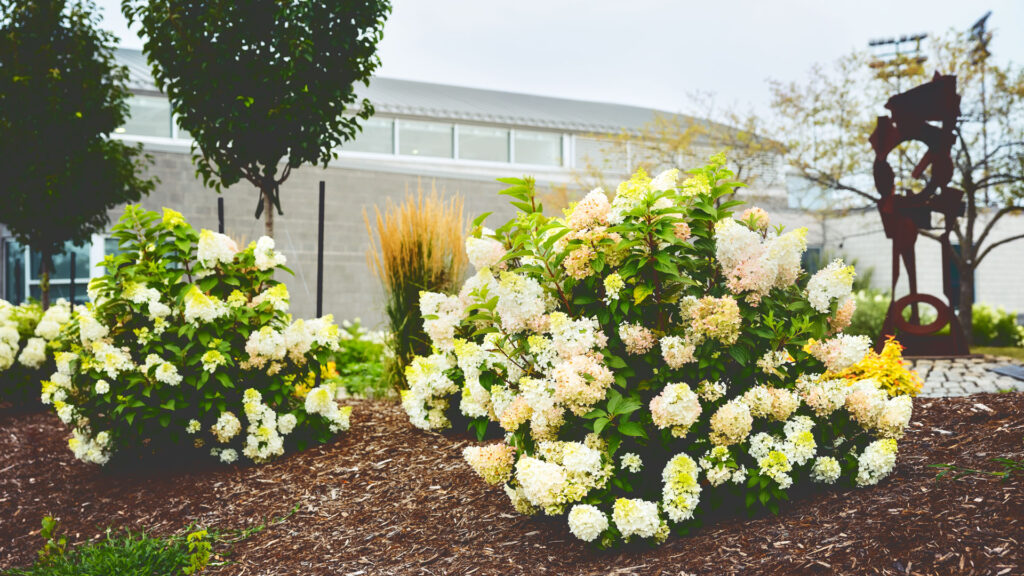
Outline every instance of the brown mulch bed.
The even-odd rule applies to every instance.
[[[634,547],[599,553],[573,538],[562,520],[516,516],[501,490],[480,483],[460,458],[468,440],[427,434],[413,430],[398,406],[385,402],[354,401],[353,429],[334,442],[260,467],[213,468],[202,471],[155,471],[126,474],[78,463],[69,453],[60,423],[51,414],[0,414],[0,569],[31,563],[40,544],[38,529],[42,515],[58,517],[72,544],[97,537],[109,526],[169,535],[192,523],[223,531],[271,523],[266,529],[231,547],[228,563],[209,570],[214,574],[686,574],[1024,574],[1024,479],[1000,480],[984,477],[936,481],[932,463],[954,462],[962,466],[993,470],[992,457],[1024,458],[1024,393],[916,400],[915,417],[901,448],[897,472],[878,487],[854,490],[843,489],[796,498],[777,516],[721,520],[688,537],[674,537],[659,548]],[[277,524],[272,520],[287,515],[298,504],[298,511]]]

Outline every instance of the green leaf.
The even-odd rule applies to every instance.
[[[600,434],[603,429],[607,426],[610,421],[607,417],[601,417],[596,419],[594,423],[594,433]]]
[[[729,354],[741,365],[746,365],[749,363],[750,359],[747,353],[746,349],[739,345],[729,346],[728,349]]]
[[[627,368],[627,363],[622,358],[611,354],[606,354],[606,360],[607,364],[612,368],[618,369]]]
[[[231,389],[236,388],[234,384],[228,376],[228,375],[222,372],[215,373],[215,378],[226,388]]]
[[[642,425],[636,422],[626,421],[628,422],[623,422],[618,425],[618,430],[623,434],[630,436],[647,438],[647,434]]]
[[[488,420],[485,418],[476,418],[469,422],[468,430],[474,430],[478,441],[482,441],[485,437],[488,424]]]
[[[613,390],[608,393],[609,397],[607,409],[610,414],[616,414],[619,406],[623,399],[618,393]]]
[[[492,212],[485,212],[475,218],[472,222],[472,227],[475,228],[481,225],[485,221],[487,217],[494,213]]]
[[[634,303],[639,304],[643,302],[647,297],[653,293],[653,288],[646,284],[637,284],[634,289],[633,293],[633,297]]]

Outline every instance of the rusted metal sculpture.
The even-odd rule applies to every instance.
[[[892,240],[892,297],[878,345],[880,349],[886,335],[897,334],[908,355],[967,355],[968,351],[963,329],[952,309],[953,291],[951,276],[952,250],[949,238],[957,218],[965,212],[964,192],[949,186],[954,168],[951,156],[957,120],[960,114],[960,97],[956,91],[956,77],[936,74],[932,81],[890,98],[885,106],[892,114],[887,117],[879,117],[870,141],[875,152],[874,173],[875,184],[880,196],[877,203],[886,236]],[[944,228],[938,237],[942,252],[944,301],[936,295],[918,293],[915,255],[915,245],[921,230],[932,229],[932,213],[943,215]],[[897,190],[895,173],[887,156],[902,143],[916,140],[926,145],[928,149],[911,173],[913,178],[926,180],[921,191]],[[902,262],[907,272],[910,293],[896,301],[895,292]],[[927,303],[936,309],[937,319],[925,325],[920,324],[919,303]],[[950,333],[942,335],[935,334],[948,324]],[[908,305],[911,309],[909,321],[902,316]]]

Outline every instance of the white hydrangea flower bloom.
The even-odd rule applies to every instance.
[[[853,266],[844,266],[842,259],[837,259],[820,270],[808,281],[807,290],[807,298],[813,308],[822,313],[829,313],[831,301],[842,301],[851,295],[853,282],[856,275]]]
[[[567,518],[569,527],[572,534],[581,540],[588,542],[592,542],[603,532],[607,529],[609,524],[607,516],[596,507],[591,505],[584,504],[573,506],[569,513]]]
[[[823,456],[816,459],[811,471],[811,478],[817,482],[828,484],[833,484],[837,481],[841,474],[841,467],[838,461],[834,457],[828,456]]]
[[[636,453],[629,452],[622,455],[620,461],[622,469],[626,470],[632,473],[639,473],[643,466],[642,458]]]
[[[699,470],[696,463],[691,457],[684,453],[680,453],[671,459],[663,470],[663,497],[662,504],[665,511],[671,520],[675,522],[680,522],[691,519],[698,503],[701,490],[699,482]]]
[[[18,357],[18,362],[29,368],[39,368],[46,360],[46,340],[39,337],[31,337],[27,342]]]
[[[650,538],[656,535],[662,523],[658,511],[658,503],[637,499],[618,498],[613,505],[612,519],[625,540],[633,536],[639,536],[643,538]]]
[[[869,444],[858,458],[858,471],[856,479],[857,486],[867,486],[876,484],[890,474],[895,466],[898,449],[897,442],[893,439],[880,439]]]
[[[286,265],[287,259],[285,255],[275,250],[275,241],[271,238],[267,236],[262,236],[257,240],[254,251],[255,263],[258,269],[265,271],[278,266]]]
[[[197,250],[197,259],[204,267],[211,268],[223,263],[229,263],[233,261],[235,255],[238,251],[237,245],[229,236],[204,229],[200,232]]]
[[[482,229],[482,236],[478,238],[472,236],[468,237],[465,242],[466,254],[471,265],[477,270],[493,267],[498,264],[507,252],[501,242],[493,238],[494,231],[487,228]]]
[[[567,480],[565,469],[561,466],[528,456],[522,456],[516,465],[515,470],[515,477],[525,496],[532,505],[541,508],[552,508],[558,505],[566,486]]]

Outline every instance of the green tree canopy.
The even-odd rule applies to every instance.
[[[380,62],[375,52],[391,7],[389,0],[348,0],[313,2],[302,0],[257,1],[213,0],[182,2],[171,0],[123,0],[122,9],[129,20],[140,24],[147,54],[157,84],[167,95],[182,127],[194,138],[193,158],[205,184],[218,190],[246,179],[261,191],[255,217],[266,211],[267,233],[273,234],[273,207],[281,213],[279,187],[292,170],[306,163],[327,165],[339,145],[355,137],[360,128],[358,121],[372,116],[372,104],[354,93],[354,83],[367,83]]]
[[[98,28],[94,4],[89,0],[0,0],[0,179],[0,220],[19,241],[42,252],[41,274],[44,306],[48,303],[48,277],[52,255],[61,251],[68,240],[80,245],[89,241],[93,233],[102,232],[109,222],[108,210],[122,203],[137,200],[151,191],[155,183],[138,175],[149,163],[140,146],[131,146],[108,136],[128,118],[127,69],[116,64],[113,52],[113,35]]]

